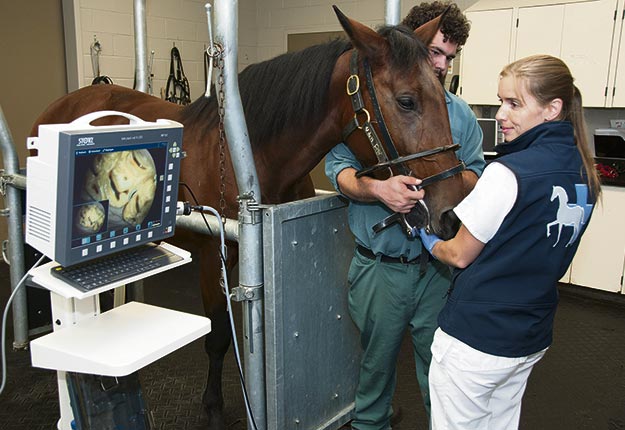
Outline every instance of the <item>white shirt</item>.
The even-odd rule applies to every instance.
[[[454,211],[465,227],[479,242],[486,243],[491,240],[500,227],[505,217],[510,211],[516,201],[518,190],[518,185],[515,174],[508,168],[501,163],[491,162],[485,169],[482,175],[478,180],[474,188],[456,207]]]

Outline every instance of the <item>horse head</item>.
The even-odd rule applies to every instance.
[[[445,13],[413,31],[403,26],[384,27],[377,32],[362,24],[345,16],[337,7],[333,8],[354,49],[346,54],[348,63],[347,94],[344,98],[343,138],[365,169],[357,174],[369,174],[378,178],[396,174],[410,175],[423,179],[426,192],[424,201],[409,214],[394,217],[403,223],[408,233],[416,234],[416,228],[424,227],[444,238],[452,237],[460,225],[452,210],[466,194],[460,173],[465,168],[455,155],[451,132],[443,88],[433,71],[429,59],[428,45],[439,29]]]

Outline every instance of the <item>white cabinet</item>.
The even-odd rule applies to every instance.
[[[609,96],[613,97],[608,106],[615,107],[625,107],[625,28],[625,0],[619,0],[619,11],[624,10],[617,19],[615,27],[615,35],[612,48],[613,52],[612,56],[613,60],[610,70],[609,89]]]
[[[460,96],[470,104],[485,105],[498,105],[497,90],[499,73],[504,65],[510,63],[510,49],[512,34],[513,8],[508,8],[497,10],[490,10],[475,12],[467,12],[466,16],[471,23],[471,29],[469,38],[462,50],[462,55],[460,75]]]
[[[620,76],[617,72],[616,64],[622,25],[621,11],[625,0],[571,0],[567,1],[529,0],[501,1],[481,0],[467,10],[466,15],[472,24],[470,35],[462,55],[460,96],[470,104],[498,105],[496,91],[499,72],[504,65],[512,61],[534,54],[548,54],[562,58],[570,68],[583,97],[584,107],[614,107],[610,82],[624,81],[625,65],[621,67]],[[625,87],[613,100],[625,106]],[[625,53],[621,57],[625,63]],[[493,80],[489,84],[483,80]],[[622,52],[625,47],[620,46]]]
[[[561,52],[559,56],[569,67],[575,79],[575,83],[582,93],[584,107],[605,107],[608,101],[607,92],[612,47],[612,42],[615,26],[615,13],[617,6],[617,0],[600,0],[567,4],[565,10]]]
[[[515,48],[511,57],[514,60],[539,53],[559,56],[560,52],[562,37],[562,33],[564,22],[564,11],[565,5],[550,5],[546,6],[526,7],[519,8],[518,13],[518,19],[516,22],[516,39]]]
[[[603,186],[603,203],[596,206],[586,231],[581,240],[580,245],[570,267],[570,283],[577,285],[594,288],[606,291],[625,293],[623,289],[623,280],[625,257],[625,229],[623,225],[625,210],[625,188],[608,186]]]

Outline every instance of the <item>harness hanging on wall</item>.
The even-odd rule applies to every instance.
[[[165,100],[178,104],[185,105],[190,104],[190,89],[188,81],[184,73],[180,54],[178,49],[174,46],[171,51],[170,70],[165,93]]]

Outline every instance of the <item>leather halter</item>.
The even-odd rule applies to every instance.
[[[367,87],[373,107],[375,118],[381,132],[384,141],[383,145],[370,121],[371,117],[365,106],[360,88],[358,60],[358,53],[354,48],[350,60],[350,75],[347,80],[346,87],[347,93],[350,97],[355,116],[345,127],[343,131],[343,141],[347,141],[348,137],[355,131],[359,129],[363,131],[370,143],[378,161],[376,165],[362,169],[356,173],[356,177],[367,175],[379,170],[387,168],[393,175],[392,167],[396,167],[400,174],[407,176],[414,176],[412,171],[403,164],[409,161],[460,148],[459,144],[446,145],[405,156],[400,157],[387,128],[377,99],[371,68],[366,57],[363,61]],[[372,227],[376,233],[395,222],[400,222],[404,228],[405,233],[410,237],[416,237],[418,233],[418,226],[412,226],[406,219],[405,214],[395,213]],[[431,184],[451,177],[465,170],[465,164],[461,161],[456,166],[425,178],[416,186],[409,186],[413,190],[418,191]],[[423,200],[418,201],[426,215],[426,231],[431,232],[429,209]],[[363,118],[365,122],[360,122],[359,118]]]

